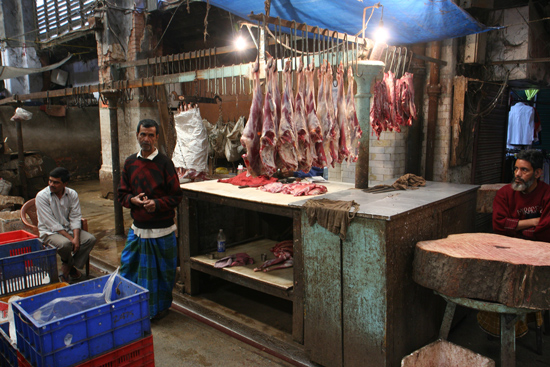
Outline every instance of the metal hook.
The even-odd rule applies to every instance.
[[[355,60],[355,77],[361,77],[363,74],[363,72],[359,73],[358,65],[359,47],[359,46],[356,38],[356,42],[354,42],[355,54],[354,58]]]
[[[145,100],[145,93],[144,80],[145,79],[141,78],[141,92],[140,96],[138,100],[140,104],[144,102]]]
[[[401,78],[405,73],[405,68],[407,64],[408,53],[408,49],[409,48],[405,47],[405,52],[403,60],[403,67],[401,71]]]

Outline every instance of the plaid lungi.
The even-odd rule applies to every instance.
[[[158,238],[140,238],[135,235],[133,230],[130,229],[127,237],[127,241],[121,255],[121,263],[120,274],[125,278],[149,290],[149,309],[151,318],[170,307],[172,302],[172,291],[174,286],[177,263],[177,246],[176,237],[174,232],[166,236]]]

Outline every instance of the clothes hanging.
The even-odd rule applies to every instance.
[[[510,110],[508,120],[507,148],[512,149],[519,145],[532,145],[535,129],[535,112],[534,108],[518,101]]]

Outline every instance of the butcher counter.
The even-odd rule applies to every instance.
[[[184,291],[192,296],[200,293],[199,274],[209,274],[292,302],[292,337],[308,351],[311,360],[324,366],[357,366],[369,361],[368,366],[399,366],[402,357],[436,339],[444,309],[444,302],[430,291],[412,281],[412,264],[415,245],[420,241],[445,237],[450,234],[474,232],[477,186],[432,182],[416,190],[396,191],[375,194],[356,189],[352,184],[329,182],[324,184],[329,189],[325,195],[302,197],[271,193],[252,188],[239,188],[234,185],[213,181],[181,185],[185,195],[179,208],[178,235]],[[310,226],[304,205],[306,201],[321,198],[359,203],[360,208],[348,228],[345,240],[316,223]],[[270,272],[254,272],[253,268],[259,264],[261,254],[272,254],[268,251],[276,242],[292,238],[294,245],[294,267]],[[246,252],[256,260],[256,264],[242,267],[215,268],[216,235],[221,227],[227,236],[227,254]]]

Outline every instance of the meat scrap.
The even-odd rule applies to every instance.
[[[238,253],[231,255],[227,256],[215,262],[214,268],[220,268],[238,266],[242,266],[249,265],[254,263],[254,259],[249,256],[248,254],[244,253]]]
[[[288,240],[277,243],[274,247],[269,250],[275,255],[275,258],[270,260],[265,261],[260,267],[254,269],[255,272],[260,271],[266,272],[279,269],[288,268],[293,266],[293,240]],[[281,264],[280,266],[273,268],[268,268],[276,264]]]
[[[284,184],[280,182],[273,182],[259,187],[259,189],[266,192],[288,194],[295,196],[307,196],[323,194],[327,192],[328,190],[326,186],[313,183],[294,183]]]
[[[300,65],[297,74],[297,90],[295,98],[294,109],[292,117],[292,120],[297,138],[297,143],[296,145],[297,151],[298,169],[308,173],[312,165],[312,159],[310,149],[310,136],[307,124],[305,101],[306,89],[306,84],[302,61],[300,60]]]

